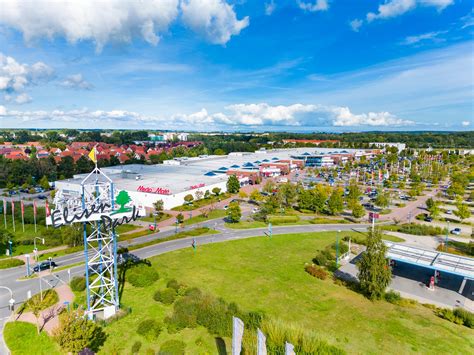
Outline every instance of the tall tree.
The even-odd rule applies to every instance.
[[[368,298],[373,299],[379,299],[384,295],[386,287],[390,284],[391,278],[391,270],[385,256],[387,247],[385,245],[382,240],[382,234],[381,229],[377,228],[368,232],[367,247],[358,264],[359,273],[358,276],[361,288]]]
[[[230,175],[227,182],[226,186],[227,188],[227,192],[234,194],[234,193],[238,193],[240,189],[240,183],[238,179],[235,175]]]
[[[331,215],[335,215],[339,214],[344,210],[343,192],[341,188],[337,187],[333,191],[328,201],[328,208],[329,212]]]
[[[242,215],[240,205],[236,202],[232,202],[231,204],[230,202],[227,212],[227,219],[232,223],[236,223],[240,221]]]

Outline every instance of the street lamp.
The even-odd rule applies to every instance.
[[[46,239],[38,237],[34,237],[34,250],[33,250],[35,257],[36,262],[37,260],[37,256],[38,250],[36,246],[36,239],[42,240],[41,241],[44,246],[45,240]]]
[[[0,288],[2,288],[8,290],[10,293],[9,308],[13,315],[15,300],[13,298],[13,293],[11,289],[5,286],[0,286]]]
[[[27,275],[25,276],[29,277],[30,275],[30,264],[29,259],[30,261],[30,256],[29,254],[25,254],[26,262],[26,269]]]
[[[9,245],[9,252],[11,259],[12,257],[12,244],[13,244],[12,240],[10,240],[8,241]]]

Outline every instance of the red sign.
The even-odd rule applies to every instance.
[[[190,189],[195,189],[200,188],[205,186],[205,184],[203,183],[201,183],[196,185],[192,185],[191,184]]]
[[[137,191],[141,192],[157,194],[166,195],[170,195],[171,193],[172,192],[168,189],[166,189],[158,187],[157,188],[153,187],[145,187],[141,185],[137,188]]]
[[[379,219],[380,215],[377,213],[369,212],[369,219]]]

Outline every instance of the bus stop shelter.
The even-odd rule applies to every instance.
[[[433,270],[435,274],[437,271],[452,274],[463,278],[460,288],[458,292],[462,293],[466,283],[466,280],[474,280],[474,258],[445,253],[421,248],[385,241],[388,249],[386,255],[389,259]]]

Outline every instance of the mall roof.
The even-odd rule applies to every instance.
[[[449,273],[464,277],[469,279],[474,280],[474,258],[467,257],[446,253],[414,247],[396,243],[384,241],[388,248],[387,255],[390,259],[418,266]]]

